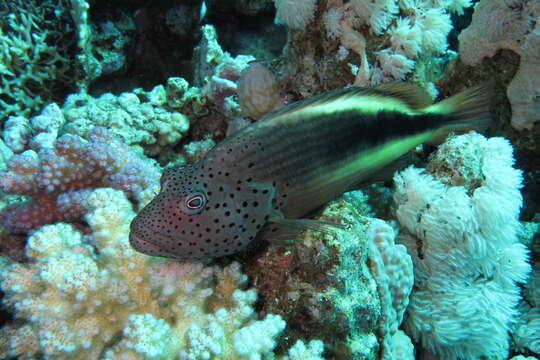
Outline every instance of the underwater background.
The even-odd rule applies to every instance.
[[[1,300],[0,359],[396,359],[536,359],[540,357],[540,0],[101,0],[0,0],[0,291]],[[305,231],[293,242],[281,247],[261,240],[245,251],[223,258],[186,262],[143,255],[129,245],[130,220],[159,193],[161,172],[200,160],[217,143],[285,105],[346,86],[370,87],[398,81],[414,82],[436,102],[472,86],[493,81],[492,124],[484,133],[451,134],[442,144],[415,147],[408,165],[383,181],[373,181],[339,197],[313,215],[317,219],[345,224],[347,230]]]

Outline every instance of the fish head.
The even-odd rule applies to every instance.
[[[130,226],[130,244],[137,251],[151,255],[186,260],[192,260],[229,255],[244,249],[254,239],[269,217],[275,192],[273,185],[255,184],[250,177],[233,179],[230,173],[195,164],[177,168],[167,169],[161,177],[161,189],[158,195],[137,214]]]

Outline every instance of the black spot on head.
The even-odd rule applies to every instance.
[[[256,201],[255,201],[252,203],[253,207],[256,207],[260,204]]]
[[[206,244],[207,243],[211,243],[211,239],[205,239]]]
[[[248,164],[248,168],[252,168],[255,164],[252,162]]]

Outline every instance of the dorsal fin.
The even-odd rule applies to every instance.
[[[420,110],[425,108],[433,103],[432,99],[426,90],[418,85],[410,82],[394,82],[392,83],[382,84],[372,88],[366,89],[369,92],[373,94],[398,99],[414,110]]]
[[[403,103],[412,110],[420,110],[432,104],[432,100],[427,92],[419,86],[413,83],[397,82],[399,83],[389,83],[367,88],[361,88],[352,86],[333,90],[307,99],[296,102],[269,113],[262,118],[262,121],[270,119],[278,116],[285,115],[312,105],[320,105],[331,102],[341,97],[370,96],[378,96],[386,98],[393,98]]]

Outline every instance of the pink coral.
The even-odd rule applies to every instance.
[[[37,151],[29,150],[13,156],[8,163],[8,169],[0,173],[0,189],[7,193],[29,196],[33,198],[25,202],[12,204],[0,211],[0,223],[11,232],[25,232],[42,225],[59,221],[72,221],[82,216],[85,212],[85,200],[89,192],[87,190],[99,187],[111,187],[122,190],[130,197],[141,203],[146,202],[157,185],[160,175],[159,169],[149,161],[139,157],[126,145],[117,140],[103,128],[97,127],[88,133],[89,142],[75,135],[64,135],[58,138],[51,149],[43,148]]]
[[[239,102],[244,114],[255,119],[259,119],[267,113],[277,109],[283,105],[283,101],[279,93],[279,87],[271,72],[260,63],[253,63],[242,72],[237,89],[239,96]]]

